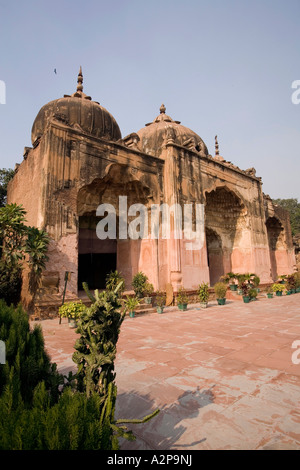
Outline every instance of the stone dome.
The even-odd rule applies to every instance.
[[[173,142],[178,145],[187,147],[187,148],[198,152],[203,155],[208,155],[208,151],[206,146],[200,136],[190,129],[182,125],[179,121],[175,121],[165,113],[166,109],[163,104],[160,108],[160,113],[153,121],[137,132],[139,139],[138,145],[139,149],[145,153],[156,156],[158,156],[163,145],[167,142]]]
[[[80,68],[78,79],[77,91],[71,95],[64,95],[64,97],[51,101],[42,107],[37,115],[32,127],[31,137],[33,145],[43,135],[47,128],[49,122],[53,119],[58,120],[87,134],[113,141],[121,139],[121,133],[118,125],[114,117],[103,107],[98,102],[92,101],[91,97],[84,94],[82,85],[83,79],[81,67]]]

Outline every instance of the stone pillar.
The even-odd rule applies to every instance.
[[[178,206],[179,202],[178,185],[178,156],[177,151],[172,144],[172,141],[167,141],[166,146],[162,154],[165,160],[164,177],[164,196],[165,200],[163,202],[168,204],[170,207],[174,205],[175,210],[170,215],[170,238],[167,242],[168,249],[169,279],[174,291],[177,292],[182,284],[181,250],[181,240],[175,237],[176,234],[182,233],[182,218]]]

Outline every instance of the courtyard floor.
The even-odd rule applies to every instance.
[[[297,358],[297,352],[300,348],[300,294],[258,300],[249,304],[230,300],[222,307],[211,301],[207,309],[200,309],[198,305],[190,305],[185,313],[174,307],[167,307],[163,314],[152,313],[124,319],[117,348],[116,368],[118,393],[116,412],[116,418],[140,418],[160,407],[160,413],[147,423],[130,427],[138,438],[134,442],[120,441],[122,450],[181,450],[220,449],[300,449],[300,364],[293,364],[292,355]],[[76,336],[75,331],[69,328],[65,318],[60,326],[58,319],[41,321],[46,346],[52,361],[57,363],[60,372],[66,374],[75,367],[71,357]],[[299,339],[298,347],[293,350],[292,343]]]

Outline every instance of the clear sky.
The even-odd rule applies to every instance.
[[[37,112],[47,102],[75,91],[78,69],[82,64],[84,79],[84,91],[110,111],[116,119],[124,136],[137,131],[159,114],[159,106],[164,103],[170,116],[198,133],[206,144],[210,153],[214,155],[214,135],[218,135],[220,155],[243,169],[254,167],[263,179],[263,191],[274,198],[300,198],[300,106],[292,103],[292,82],[300,79],[300,0],[294,0],[87,0],[0,0],[0,80],[6,84],[6,104],[0,104],[0,168],[12,168],[22,160],[24,146],[31,146],[31,128]]]

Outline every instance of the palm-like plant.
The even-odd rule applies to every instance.
[[[125,281],[121,273],[120,273],[116,270],[112,271],[107,275],[106,280],[106,289],[112,291],[114,291],[119,285],[118,294],[121,297],[125,289]],[[122,284],[119,286],[120,282]]]

